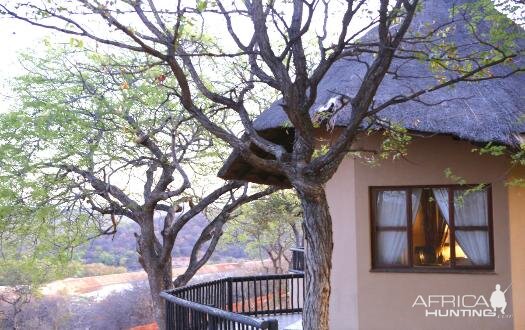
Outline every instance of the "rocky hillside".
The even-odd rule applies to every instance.
[[[138,231],[137,225],[132,222],[123,222],[118,227],[117,233],[113,236],[104,236],[93,240],[81,247],[76,253],[82,262],[87,264],[100,263],[112,266],[122,266],[131,271],[141,270],[142,269],[137,260],[136,247],[136,243],[134,233]],[[183,266],[187,263],[187,259],[190,254],[194,243],[199,236],[203,228],[207,225],[208,221],[204,215],[200,214],[187,224],[180,232],[173,250],[174,266]],[[241,260],[248,258],[244,251],[244,246],[238,244],[235,246],[231,245],[219,247],[215,252],[210,262],[228,262]],[[157,228],[161,228],[162,219],[156,218]]]

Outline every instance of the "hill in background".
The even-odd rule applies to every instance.
[[[138,255],[136,251],[136,242],[134,233],[138,231],[138,225],[128,220],[119,224],[117,232],[114,236],[105,236],[99,237],[89,242],[77,250],[77,257],[85,264],[92,264],[99,263],[110,266],[116,266],[125,267],[129,272],[143,269],[138,262]],[[187,265],[188,259],[194,244],[198,238],[202,230],[209,222],[203,214],[200,214],[193,219],[182,229],[177,238],[172,254],[174,267]],[[220,262],[231,262],[249,259],[244,251],[245,247],[239,244],[234,245],[220,245],[214,253],[210,261],[215,263]],[[156,224],[156,228],[162,228],[162,217],[155,218]]]

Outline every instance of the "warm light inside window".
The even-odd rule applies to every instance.
[[[438,187],[426,187],[379,189],[373,189],[374,207],[374,221],[374,266],[378,268],[392,266],[398,268],[414,267],[445,268],[468,267],[487,268],[493,265],[492,257],[490,217],[489,212],[489,190],[474,187],[470,190],[464,187]]]

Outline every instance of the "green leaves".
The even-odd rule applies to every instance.
[[[197,0],[196,5],[196,10],[200,13],[204,12],[208,5],[208,1],[206,0]]]
[[[478,148],[473,148],[472,152],[478,153],[480,155],[486,155],[494,157],[510,157],[510,165],[518,167],[522,167],[525,166],[525,144],[521,144],[518,148],[509,148],[508,146],[497,144],[498,143],[489,142],[485,146]],[[521,185],[524,180],[523,178],[512,178],[508,180],[507,184],[514,185]]]
[[[483,38],[487,42],[495,47],[489,51],[492,56],[501,56],[500,52],[509,53],[516,49],[516,41],[523,36],[519,26],[506,16],[501,14],[497,8],[504,8],[505,1],[499,1],[499,4],[495,4],[492,0],[476,0],[478,1],[470,2],[457,7],[458,10],[465,11],[470,18],[471,23],[468,27],[471,33]],[[488,26],[488,31],[484,31],[479,28],[482,26]]]
[[[72,38],[74,37],[70,38],[70,42],[69,42],[72,47],[81,48],[83,48],[84,44],[83,40],[76,38]]]
[[[446,178],[459,185],[463,185],[467,183],[466,179],[465,179],[462,177],[455,174],[451,168],[447,168],[444,170],[444,174]]]
[[[506,0],[498,1],[486,0],[477,0],[453,7],[449,16],[457,22],[441,27],[435,31],[430,23],[425,24],[425,33],[419,33],[420,36],[430,32],[430,37],[424,44],[424,51],[414,56],[421,62],[428,62],[430,70],[434,73],[437,82],[441,84],[458,77],[468,74],[468,80],[486,79],[494,76],[493,70],[485,67],[500,61],[513,69],[517,68],[510,57],[521,51],[516,42],[524,36],[521,27],[506,16],[512,14],[508,7],[502,5]],[[453,36],[456,34],[460,35],[468,33],[471,41],[465,43]],[[499,10],[503,11],[507,15],[503,15]]]
[[[210,136],[182,108],[177,98],[178,87],[168,69],[146,56],[132,54],[108,54],[93,52],[75,38],[69,44],[57,46],[49,43],[44,56],[25,55],[21,58],[28,71],[13,82],[18,99],[17,108],[7,113],[0,114],[0,240],[0,246],[13,246],[12,250],[2,249],[6,260],[25,260],[19,268],[41,267],[38,260],[49,260],[49,267],[70,260],[75,248],[111,225],[109,214],[118,208],[121,212],[115,216],[128,215],[145,200],[147,169],[154,171],[149,179],[153,188],[160,180],[160,168],[173,162],[173,155],[190,174],[202,169],[206,171],[220,161],[219,156],[228,147],[223,144],[213,144]],[[182,179],[178,172],[170,173],[174,180],[167,189],[176,189]],[[119,191],[119,196],[106,197],[109,183]],[[208,188],[214,181],[208,177],[203,187]],[[154,148],[146,144],[145,140],[155,144]],[[202,103],[205,112],[208,104]],[[175,200],[166,200],[167,205]],[[194,191],[187,194],[198,194]]]
[[[482,155],[500,156],[505,155],[508,151],[508,150],[507,146],[503,145],[499,145],[492,142],[489,142],[484,146],[480,148],[474,148],[473,147],[472,152],[476,152]]]
[[[393,124],[383,132],[384,139],[383,137],[379,155],[383,159],[389,159],[387,158],[397,159],[403,157],[407,155],[407,145],[411,142],[412,138],[406,129],[399,125]]]
[[[266,198],[244,205],[241,209],[239,214],[231,219],[226,226],[225,232],[221,240],[222,243],[233,243],[245,245],[248,254],[255,258],[263,257],[266,260],[268,251],[278,254],[287,251],[298,243],[302,245],[302,242],[296,242],[296,238],[292,228],[293,225],[300,233],[302,220],[302,209],[299,201],[294,192],[290,190],[276,192]]]

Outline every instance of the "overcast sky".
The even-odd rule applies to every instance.
[[[2,48],[0,52],[0,112],[5,111],[10,100],[9,95],[9,80],[22,72],[22,68],[17,60],[17,56],[20,51],[27,49],[31,49],[38,50],[45,36],[50,34],[50,32],[32,27],[25,23],[0,16],[0,44]]]

